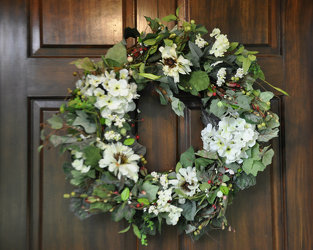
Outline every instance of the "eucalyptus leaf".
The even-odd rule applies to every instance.
[[[126,63],[127,63],[127,51],[125,46],[121,42],[116,44],[111,48],[109,49],[105,56],[106,59],[111,59],[121,64],[122,65]]]
[[[193,147],[190,147],[189,149],[182,154],[181,153],[180,160],[180,161],[183,167],[193,166],[195,160],[195,156]]]
[[[51,126],[52,129],[57,129],[57,130],[62,128],[63,126],[63,120],[60,116],[56,115],[53,115],[52,117],[47,120],[47,121]]]

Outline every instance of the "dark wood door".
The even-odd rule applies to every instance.
[[[313,160],[312,109],[313,103],[311,82],[313,78],[311,45],[313,37],[312,17],[313,3],[309,0],[134,0],[1,0],[0,15],[0,143],[1,147],[0,172],[0,249],[115,249],[262,249],[313,249],[313,220],[311,214],[313,210],[313,172],[311,168]],[[220,27],[230,38],[246,44],[248,48],[260,51],[259,59],[269,81],[289,92],[290,98],[276,97],[274,105],[282,120],[282,131],[279,139],[273,141],[276,153],[273,165],[258,177],[256,186],[239,194],[228,212],[231,224],[237,232],[219,231],[213,232],[196,243],[179,234],[174,227],[164,227],[162,235],[149,239],[149,247],[142,247],[131,233],[117,234],[125,225],[111,222],[109,216],[98,215],[84,221],[78,219],[68,210],[68,202],[61,197],[72,188],[65,182],[61,167],[63,159],[54,148],[38,154],[37,149],[40,139],[40,124],[55,112],[61,104],[68,88],[73,88],[74,80],[71,74],[74,69],[69,63],[75,57],[91,56],[96,57],[105,53],[110,46],[122,39],[123,27],[136,25],[139,30],[146,30],[144,16],[161,17],[174,12],[177,6],[181,6],[181,16],[187,19],[193,19],[209,28]],[[140,140],[148,149],[149,170],[168,170],[175,166],[178,155],[190,145],[200,146],[200,133],[199,106],[192,100],[186,102],[185,119],[178,119],[168,107],[160,106],[157,97],[147,89],[139,103],[144,121],[139,127]]]

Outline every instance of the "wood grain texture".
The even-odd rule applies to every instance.
[[[216,27],[220,28],[223,34],[227,34],[231,41],[237,41],[253,47],[255,50],[259,50],[263,53],[280,54],[280,33],[281,29],[280,24],[280,0],[275,0],[271,1],[267,0],[257,0],[253,1],[247,0],[221,0],[217,1],[213,0],[191,0],[189,1],[185,1],[185,8],[187,12],[187,19],[189,18],[193,19],[198,23],[205,25],[209,31],[209,33]]]
[[[313,6],[312,1],[300,0],[293,1],[287,0],[285,8],[286,13],[285,22],[285,39],[284,43],[285,47],[284,51],[285,75],[285,88],[292,98],[285,98],[285,117],[286,121],[285,126],[286,135],[285,142],[286,162],[287,222],[287,230],[288,234],[287,243],[288,249],[313,249],[313,242],[312,238],[313,230],[312,221],[313,201],[312,197],[313,189],[313,173],[312,169],[313,155],[313,135],[312,131],[313,125],[313,90],[312,86],[313,72],[312,42],[313,36]]]
[[[311,212],[313,208],[312,194],[313,190],[311,165],[313,160],[313,141],[312,134],[313,120],[311,79],[313,79],[311,48],[313,36],[312,18],[313,6],[311,0],[288,0],[258,1],[246,0],[234,1],[164,0],[142,1],[124,0],[123,24],[136,24],[141,31],[146,29],[142,16],[164,16],[174,12],[177,5],[184,4],[181,13],[187,18],[202,20],[212,28],[218,25],[225,32],[229,31],[231,37],[253,45],[253,49],[263,52],[259,59],[269,82],[286,90],[292,96],[272,105],[282,112],[283,121],[281,139],[274,141],[276,156],[272,167],[259,176],[256,186],[239,194],[229,211],[230,221],[236,232],[212,232],[204,239],[195,243],[183,236],[178,236],[175,227],[164,227],[163,234],[151,240],[149,247],[141,247],[132,234],[120,235],[116,233],[124,225],[112,223],[107,216],[97,216],[80,223],[68,209],[68,202],[61,197],[69,187],[65,182],[60,166],[62,159],[58,157],[56,151],[46,151],[41,166],[36,150],[38,144],[40,111],[45,119],[55,111],[61,100],[56,97],[65,95],[67,87],[73,88],[75,79],[71,76],[74,66],[67,64],[74,59],[63,57],[100,56],[107,48],[103,45],[83,45],[93,39],[100,40],[97,36],[89,40],[87,31],[80,34],[71,31],[63,42],[74,42],[75,34],[83,38],[77,47],[71,44],[44,46],[40,43],[39,0],[2,0],[0,11],[0,191],[0,249],[10,250],[29,249],[109,249],[163,249],[167,250],[184,249],[290,249],[303,250],[312,249],[313,219]],[[148,91],[142,94],[146,103],[139,103],[145,121],[139,125],[140,142],[148,146],[149,170],[168,170],[175,165],[178,155],[191,144],[197,146],[201,143],[198,132],[201,128],[197,122],[199,111],[190,104],[186,114],[187,120],[178,119],[168,107],[160,106],[158,98]],[[50,40],[57,40],[52,26],[50,17],[45,30]],[[61,8],[64,2],[56,0],[55,4]],[[63,19],[63,12],[54,11],[60,15]],[[81,25],[88,25],[80,21]]]
[[[114,44],[122,40],[123,30],[123,18],[122,14],[123,0],[107,0],[103,1],[93,0],[69,0],[61,1],[45,0],[40,2],[41,8],[41,17],[42,41],[43,45],[94,45],[96,44],[101,45],[105,44],[110,45]]]
[[[123,31],[125,27],[135,27],[135,0],[121,0],[117,1],[113,0],[100,1],[94,0],[83,1],[81,0],[75,1],[71,0],[61,1],[57,1],[29,0],[29,27],[30,31],[29,54],[33,57],[80,57],[84,56],[99,57],[99,55],[106,53],[107,49],[123,39]]]
[[[26,80],[25,75],[26,61],[25,63],[26,47],[25,39],[27,35],[25,8],[25,2],[17,0],[1,0],[0,17],[0,119],[1,123],[0,128],[0,222],[0,249],[13,250],[24,249],[26,243],[27,235],[26,225],[27,221],[27,116]]]

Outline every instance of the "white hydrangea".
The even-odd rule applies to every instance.
[[[226,68],[220,68],[217,73],[217,81],[216,83],[219,87],[222,86],[223,83],[225,83],[226,75]]]
[[[222,57],[227,50],[229,48],[230,44],[227,38],[227,35],[220,34],[220,30],[217,28],[215,28],[210,35],[211,37],[215,37],[216,40],[215,41],[209,53],[212,54],[214,54],[215,57]]]
[[[220,35],[221,32],[219,28],[214,28],[211,33],[210,36],[210,37],[214,37]]]
[[[113,140],[117,141],[121,139],[121,135],[118,133],[112,130],[105,132],[104,136],[107,141],[111,141]]]
[[[97,97],[95,107],[101,111],[101,116],[112,121],[109,117],[114,115],[118,115],[121,119],[126,113],[135,110],[136,106],[134,102],[139,96],[137,93],[137,85],[134,83],[129,83],[129,71],[126,69],[121,69],[118,74],[119,77],[117,79],[117,75],[113,70],[109,72],[105,70],[105,73],[101,75],[94,75],[90,74],[80,80],[76,82],[76,88],[78,88],[82,95],[86,97],[93,96]],[[121,121],[117,119],[116,123],[118,127],[122,127]]]
[[[208,124],[201,132],[201,136],[203,143],[203,148],[208,151],[217,152],[221,157],[225,157],[226,165],[234,162],[242,163],[243,159],[248,157],[246,150],[254,146],[258,137],[258,133],[255,129],[255,125],[247,123],[244,119],[237,117],[223,117],[218,125],[218,129],[213,128],[212,124]]]
[[[196,37],[195,43],[199,48],[203,48],[208,44],[201,36],[201,34],[197,34]]]
[[[167,190],[168,186],[169,183],[167,174],[162,174],[160,178],[160,183],[165,190],[166,188]]]
[[[244,75],[244,70],[242,68],[238,68],[234,77],[236,78],[237,76],[239,79],[242,78]]]
[[[162,59],[161,61],[163,65],[163,71],[165,75],[173,77],[175,83],[179,82],[179,74],[189,74],[191,71],[190,66],[192,66],[192,63],[187,59],[185,59],[181,54],[178,58],[176,50],[177,46],[178,45],[174,44],[171,46],[160,47],[159,50],[162,54]]]
[[[148,213],[155,213],[153,214],[157,215],[160,213],[167,213],[166,218],[166,223],[169,225],[176,225],[180,217],[183,210],[183,209],[170,204],[169,202],[172,200],[172,188],[170,188],[165,190],[161,191],[158,192],[158,199],[156,205],[151,205],[148,210]]]
[[[88,166],[84,165],[84,159],[77,159],[72,162],[72,167],[78,171],[80,171],[82,173],[86,173],[90,170],[91,166]]]

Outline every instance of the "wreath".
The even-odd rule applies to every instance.
[[[50,142],[55,147],[59,146],[62,153],[68,151],[71,155],[71,161],[64,164],[63,168],[67,178],[76,189],[70,194],[65,194],[64,198],[70,198],[70,209],[82,220],[94,214],[110,212],[114,221],[126,220],[130,225],[120,233],[126,232],[131,228],[143,245],[147,245],[147,235],[154,235],[161,230],[162,224],[175,225],[194,239],[198,239],[211,228],[230,229],[225,216],[226,209],[236,193],[256,184],[256,175],[271,164],[274,153],[268,142],[273,138],[278,136],[279,118],[271,109],[271,100],[275,95],[269,91],[262,91],[257,87],[265,83],[287,95],[284,91],[269,84],[256,60],[257,52],[246,50],[242,44],[232,42],[216,27],[208,36],[206,28],[191,21],[179,20],[178,14],[163,18],[164,22],[176,22],[175,28],[170,29],[161,23],[161,19],[145,17],[152,33],[139,33],[136,29],[126,28],[123,41],[115,45],[98,61],[85,58],[72,62],[82,72],[73,72],[78,78],[75,90],[69,90],[69,96],[65,104],[61,105],[59,112],[48,119],[42,131],[43,144]],[[184,92],[200,100],[202,107],[202,121],[205,128],[200,132],[204,149],[196,151],[191,147],[181,155],[175,169],[162,173],[148,172],[145,147],[137,142],[139,138],[135,133],[136,123],[143,121],[136,118],[136,100],[140,97],[138,93],[148,85],[152,85],[159,95],[161,104],[165,105],[170,104],[174,112],[179,116],[183,116],[185,105],[179,97]],[[126,47],[127,38],[135,38],[135,45]]]

